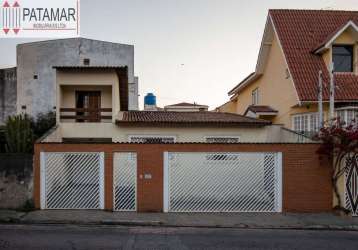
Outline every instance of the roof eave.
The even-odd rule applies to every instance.
[[[229,92],[228,93],[229,96],[233,95],[237,93],[242,89],[244,88],[252,82],[260,77],[261,75],[255,73],[257,72],[253,72],[245,79],[241,82],[233,89]]]
[[[269,18],[271,21],[271,22],[273,29],[275,35],[276,35],[280,49],[284,58],[285,63],[287,67],[293,87],[295,91],[298,104],[299,105],[301,105],[301,101],[300,96],[297,90],[296,86],[291,70],[287,60],[285,52],[282,45],[281,40],[279,36],[276,28],[275,25],[274,21],[270,12],[269,13]]]
[[[180,126],[186,125],[190,127],[202,126],[203,127],[262,127],[267,126],[273,124],[269,121],[261,122],[219,122],[221,121],[215,122],[179,122],[157,121],[126,121],[116,120],[115,124],[118,126],[136,126],[134,125],[143,126],[177,126],[182,127]]]
[[[358,31],[358,26],[351,20],[350,20],[340,29],[336,32],[334,34],[330,35],[328,41],[321,44],[316,48],[313,51],[312,49],[312,53],[317,54],[319,54],[326,50],[328,50],[335,40],[346,30],[350,27],[352,27],[357,33]]]

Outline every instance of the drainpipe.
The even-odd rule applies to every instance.
[[[319,121],[318,125],[320,130],[322,128],[324,124],[323,123],[323,102],[322,93],[323,89],[322,78],[322,72],[320,69],[319,73],[319,77],[318,92],[318,103]]]
[[[334,98],[335,93],[334,78],[334,64],[333,61],[330,65],[330,91],[329,108],[329,120],[331,121],[334,117]]]

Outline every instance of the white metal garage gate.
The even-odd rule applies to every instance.
[[[196,152],[184,153],[180,152],[164,152],[164,212],[281,212],[282,208],[282,153],[228,153],[218,152],[214,153]]]
[[[41,160],[40,164],[41,172],[41,209],[104,209],[104,153],[94,152],[82,152],[78,153],[68,152],[41,152]]]

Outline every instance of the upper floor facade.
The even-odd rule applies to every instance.
[[[67,86],[79,84],[83,90],[87,88],[83,86],[108,85],[108,77],[109,67],[113,72],[117,68],[126,68],[128,81],[127,92],[128,90],[128,109],[133,110],[138,110],[138,79],[134,75],[134,45],[129,45],[109,42],[82,38],[71,38],[69,39],[61,39],[19,44],[17,47],[17,98],[16,102],[17,112],[24,112],[34,117],[41,113],[45,113],[51,111],[59,110],[59,91],[68,91],[67,87],[62,87],[58,88],[58,86]],[[99,76],[104,76],[104,79],[98,79]],[[79,71],[74,74],[75,67]],[[86,73],[89,77],[82,78]],[[90,76],[96,76],[94,79]],[[92,73],[89,72],[91,67]],[[67,80],[71,77],[71,81]]]
[[[318,116],[317,112],[319,71],[322,71],[324,85],[323,96],[325,117],[328,118],[328,110],[330,71],[333,67],[336,89],[335,100],[338,114],[348,121],[350,117],[355,117],[357,108],[358,96],[358,12],[340,11],[304,10],[270,10],[268,16],[255,71],[242,81],[229,92],[230,101],[217,108],[217,111],[226,112],[233,112],[259,118],[263,118],[297,131],[313,132],[318,129]]]

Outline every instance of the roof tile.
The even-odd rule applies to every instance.
[[[252,118],[236,114],[204,111],[192,112],[180,112],[158,111],[125,111],[120,119],[116,121],[117,124],[140,123],[151,124],[155,123],[174,124],[190,124],[225,125],[236,125],[240,126],[251,125],[263,126],[272,124],[270,122],[265,120]]]
[[[321,69],[323,73],[323,81],[328,85],[329,80],[329,72],[321,56],[313,54],[312,51],[320,44],[327,40],[338,28],[351,21],[358,25],[358,11],[337,11],[315,10],[270,10],[269,12],[274,24],[279,38],[297,90],[300,101],[317,101],[317,91],[318,73]],[[358,76],[354,74],[344,74],[336,73],[335,77],[337,89],[335,97],[337,101],[350,101],[358,99]],[[323,94],[325,100],[329,99],[329,92],[326,86]]]

